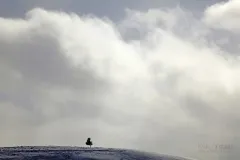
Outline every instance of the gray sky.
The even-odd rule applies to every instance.
[[[179,5],[196,13],[203,10],[204,8],[208,6],[224,0],[166,0],[130,0],[132,1],[126,0],[106,0],[102,1],[88,0],[50,0],[52,1],[44,0],[2,0],[0,8],[0,15],[3,17],[22,17],[29,10],[35,7],[42,7],[46,9],[62,10],[62,11],[78,13],[79,14],[93,14],[99,16],[106,16],[110,18],[115,20],[117,19],[121,19],[124,14],[125,9],[127,8],[139,10],[147,10],[151,8],[168,7],[174,7]]]
[[[238,0],[224,2],[215,0],[178,0],[162,1],[130,0],[95,1],[91,0],[81,1],[75,0],[63,1],[1,0],[0,5],[0,146],[31,145],[60,145],[83,146],[87,137],[91,137],[96,146],[105,147],[128,148],[160,153],[169,154],[208,160],[238,159],[240,125],[239,110],[240,76],[239,56],[240,12],[240,4]]]

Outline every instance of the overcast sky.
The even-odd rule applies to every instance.
[[[240,112],[240,83],[239,47],[240,23],[240,0],[225,1],[215,0],[108,0],[99,1],[93,0],[1,0],[0,5],[0,146],[33,145],[60,145],[83,146],[87,138],[91,137],[95,146],[137,149],[147,151],[195,158],[201,160],[222,160],[239,158]],[[224,149],[216,149],[215,145],[223,145]],[[203,152],[203,145],[209,145]]]

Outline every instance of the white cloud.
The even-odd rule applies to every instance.
[[[179,8],[175,10],[160,11],[156,10],[143,13],[130,11],[120,24],[96,17],[90,16],[80,16],[73,14],[35,9],[28,12],[25,19],[13,19],[1,18],[0,23],[0,72],[1,76],[0,89],[0,98],[1,116],[0,135],[1,145],[17,145],[26,144],[41,145],[46,143],[61,145],[79,145],[84,144],[85,138],[91,136],[96,146],[137,148],[156,152],[203,158],[203,154],[197,151],[198,143],[230,143],[239,144],[233,138],[239,134],[238,116],[239,94],[240,67],[237,61],[227,61],[223,56],[229,57],[235,60],[232,54],[222,51],[219,46],[206,43],[205,31],[207,30],[201,22]],[[144,32],[144,36],[132,39],[127,33],[135,27],[140,33]],[[137,24],[145,24],[151,26],[147,28],[143,25],[131,26],[133,21]],[[184,16],[192,18],[182,21]],[[185,28],[189,28],[189,33],[184,32]],[[155,18],[163,23],[155,23]],[[161,13],[163,17],[158,15],[157,13]],[[23,135],[30,135],[29,138]],[[164,16],[173,18],[164,18]]]
[[[228,0],[230,1],[218,3],[209,7],[205,10],[205,14],[204,21],[210,26],[214,28],[226,29],[227,30],[234,32],[239,32],[240,30],[240,1],[238,0]]]

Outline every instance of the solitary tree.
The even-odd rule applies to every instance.
[[[87,145],[91,146],[90,147],[90,149],[93,144],[90,137],[89,139],[88,137],[86,144]]]

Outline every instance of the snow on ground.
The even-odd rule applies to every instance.
[[[104,160],[187,160],[187,159],[176,157],[163,155],[159,155],[135,151],[131,150],[117,149],[93,148],[70,147],[57,147],[53,146],[45,147],[34,147],[28,146],[30,147],[8,147],[0,148],[0,160],[68,160]]]

